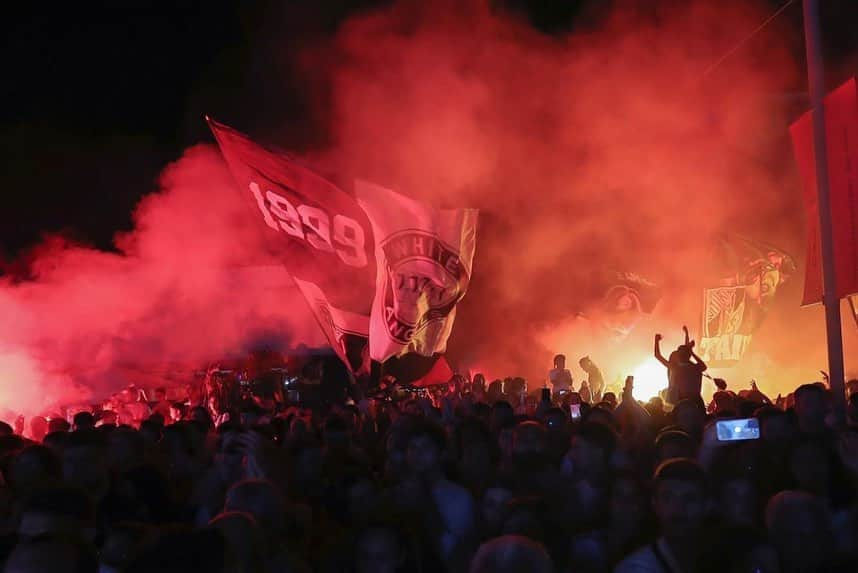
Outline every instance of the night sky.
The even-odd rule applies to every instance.
[[[127,0],[122,2],[16,3],[4,9],[3,80],[0,84],[0,149],[3,167],[0,171],[0,261],[12,259],[46,233],[62,231],[72,238],[109,249],[114,232],[131,227],[131,212],[142,195],[153,190],[158,172],[188,146],[212,139],[202,118],[207,113],[265,140],[295,147],[324,144],[324,127],[309,113],[303,97],[324,97],[324,85],[306,91],[290,62],[298,46],[334,34],[339,24],[350,15],[387,3],[372,0],[254,1]],[[611,1],[509,0],[503,3],[546,33],[557,34],[594,24]],[[858,3],[853,0],[822,1],[827,56],[840,69],[858,49]],[[780,16],[801,23],[800,1]],[[769,0],[773,11],[784,0]]]

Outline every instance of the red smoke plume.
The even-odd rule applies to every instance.
[[[289,280],[278,266],[254,254],[265,252],[257,231],[218,152],[210,146],[190,148],[180,160],[164,169],[157,192],[143,199],[135,213],[135,231],[116,238],[117,253],[102,252],[55,238],[48,240],[32,254],[31,280],[16,282],[6,278],[0,289],[0,402],[6,410],[31,414],[49,412],[52,406],[102,398],[130,383],[159,383],[174,369],[186,377],[192,368],[245,351],[250,344],[265,342],[279,347],[297,341],[321,342],[311,317],[299,298],[292,296]],[[255,264],[268,265],[246,270],[237,265]]]

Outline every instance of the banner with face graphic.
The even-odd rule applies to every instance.
[[[408,198],[374,184],[358,181],[355,186],[358,202],[369,218],[375,239],[376,275],[376,290],[370,320],[370,355],[375,360],[381,361],[410,352],[426,356],[444,352],[454,323],[456,304],[465,296],[472,270],[478,211],[473,209],[440,210]]]
[[[644,316],[653,312],[662,295],[662,290],[660,286],[633,272],[612,272],[603,276],[601,282],[604,286],[604,293],[601,298],[587,314],[594,319],[607,337],[616,342],[624,340]]]

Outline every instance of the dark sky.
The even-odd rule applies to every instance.
[[[293,126],[290,135],[296,144],[318,143],[323,136],[306,109],[289,68],[290,54],[306,41],[334,34],[338,24],[351,14],[387,3],[376,0],[203,0],[128,0],[60,3],[16,2],[4,8],[0,121],[0,189],[0,260],[12,258],[46,232],[63,231],[78,239],[107,248],[115,231],[131,227],[130,214],[140,197],[153,189],[156,176],[166,163],[178,157],[186,146],[211,139],[202,118],[205,112],[260,137],[276,137],[271,131],[287,123]],[[604,10],[609,1],[505,0],[505,7],[519,12],[545,33],[559,33],[592,23],[594,3]],[[858,19],[858,1],[830,0],[825,4],[826,55],[838,62],[858,50],[855,23]],[[782,16],[800,22],[801,10],[798,1]],[[784,0],[769,0],[773,9]]]

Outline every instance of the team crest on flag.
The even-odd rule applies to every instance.
[[[444,352],[454,322],[456,304],[465,296],[470,276],[475,244],[477,211],[470,209],[443,210],[434,208],[376,185],[358,181],[356,188],[358,201],[369,217],[376,243],[376,292],[370,319],[370,353],[373,359],[381,361],[410,352],[426,356]]]
[[[405,345],[432,321],[444,321],[464,294],[469,278],[456,252],[450,247],[442,243],[439,238],[423,231],[408,230],[396,234],[387,239],[381,247],[387,264],[383,310],[389,336],[398,343]]]

